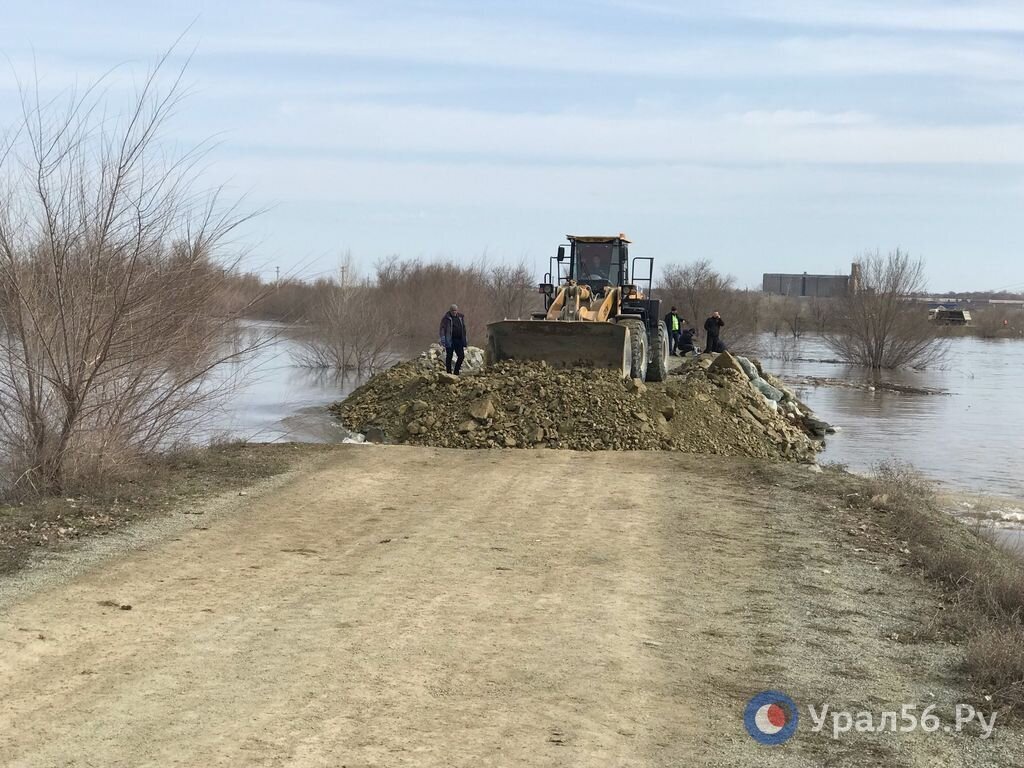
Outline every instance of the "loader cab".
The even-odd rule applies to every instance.
[[[539,287],[539,291],[544,297],[544,313],[536,313],[538,319],[543,319],[555,300],[559,287],[570,281],[589,287],[596,296],[602,296],[607,286],[623,288],[621,313],[640,316],[651,328],[655,328],[660,320],[660,301],[651,299],[652,291],[654,259],[650,257],[635,257],[630,260],[628,249],[630,242],[622,233],[616,236],[589,236],[567,235],[568,243],[558,246],[557,255],[551,258],[550,267]]]
[[[570,244],[570,251],[568,269],[562,274],[578,283],[587,285],[599,295],[605,286],[616,286],[625,285],[628,281],[628,240],[623,237],[577,236],[569,235],[568,239]],[[564,260],[564,245],[560,250]]]

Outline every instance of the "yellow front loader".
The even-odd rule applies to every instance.
[[[631,266],[628,256],[628,240],[623,236],[570,236],[568,260],[564,246],[559,247],[553,270],[539,287],[545,301],[545,312],[535,314],[532,320],[504,320],[487,325],[486,361],[491,363],[503,360],[542,360],[554,367],[594,367],[614,369],[624,376],[660,382],[667,373],[668,345],[667,329],[660,318],[660,300],[649,298],[651,278],[630,282],[629,275],[636,262],[645,262],[653,272],[653,258],[634,259]],[[639,283],[646,283],[647,293],[643,292]]]

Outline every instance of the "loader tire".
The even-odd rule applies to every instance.
[[[621,323],[628,328],[631,346],[631,367],[630,376],[635,379],[646,380],[648,368],[648,339],[647,332],[644,322],[640,320],[626,320]]]
[[[664,381],[668,373],[669,341],[667,328],[664,323],[659,323],[657,331],[651,335],[650,360],[647,371],[647,380],[654,382]]]

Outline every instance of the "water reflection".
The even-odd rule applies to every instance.
[[[326,406],[343,398],[362,382],[353,375],[341,375],[335,372],[304,368],[294,364],[294,353],[298,348],[297,336],[286,326],[270,323],[247,323],[240,330],[244,340],[234,339],[231,343],[248,344],[258,337],[265,341],[248,359],[227,365],[217,374],[222,378],[233,378],[238,383],[231,395],[208,420],[203,434],[196,437],[201,441],[224,437],[244,439],[255,442],[297,441],[302,442],[340,442],[351,435],[326,411]]]

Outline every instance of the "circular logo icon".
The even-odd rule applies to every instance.
[[[770,745],[782,744],[792,737],[796,730],[799,718],[796,704],[789,696],[778,691],[768,690],[754,695],[747,703],[744,713],[744,724],[751,737],[761,744]]]

